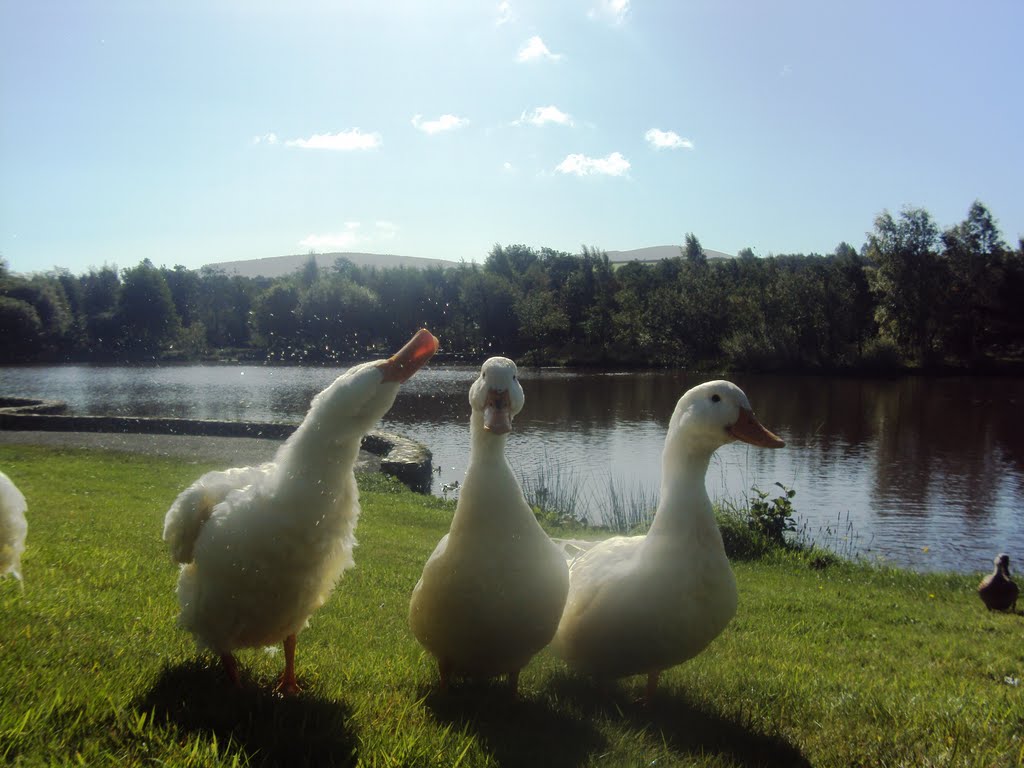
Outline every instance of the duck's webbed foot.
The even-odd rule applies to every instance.
[[[302,690],[297,683],[294,666],[295,649],[297,640],[296,635],[288,635],[283,644],[285,653],[285,669],[275,689],[276,692],[284,696],[289,696],[298,694]]]
[[[236,688],[241,688],[240,678],[237,660],[231,653],[223,653],[220,657],[223,666],[230,683]]]
[[[518,694],[518,683],[520,672],[519,668],[508,673],[508,681],[510,694],[514,699]]]
[[[656,670],[648,673],[647,682],[643,702],[646,707],[651,705],[657,688],[661,670]]]

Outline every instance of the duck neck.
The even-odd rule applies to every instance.
[[[497,435],[483,429],[483,416],[474,414],[471,419],[471,450],[469,462],[451,528],[453,536],[470,529],[482,527],[487,530],[493,530],[495,526],[505,529],[512,529],[522,525],[520,516],[509,511],[513,509],[526,508],[521,491],[505,455],[506,435]]]
[[[508,466],[505,454],[507,435],[500,435],[487,431],[484,427],[484,419],[481,413],[474,412],[471,417],[470,431],[471,441],[470,465],[479,462],[485,462],[490,465],[496,465]]]
[[[662,478],[660,502],[648,535],[659,536],[688,536],[697,530],[715,526],[713,513],[705,485],[705,477],[713,452],[694,448],[672,449],[667,445],[662,460]]]
[[[301,493],[318,497],[337,495],[337,490],[348,482],[360,450],[363,424],[345,422],[354,418],[344,407],[345,403],[338,397],[341,387],[336,381],[320,398],[303,422],[281,447],[275,458],[281,474],[292,480],[291,487],[304,489]]]

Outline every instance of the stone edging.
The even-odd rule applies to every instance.
[[[65,402],[12,397],[0,397],[0,414],[62,414],[68,409]]]
[[[61,416],[67,405],[61,402],[2,397],[0,401],[0,430],[23,431],[98,432],[286,439],[298,427],[294,424],[111,416]],[[426,446],[394,433],[375,431],[363,436],[362,449],[381,457],[381,471],[395,477],[416,492],[429,493],[432,480],[432,453]]]

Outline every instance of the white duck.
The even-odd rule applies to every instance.
[[[353,470],[362,438],[392,406],[401,383],[414,374],[435,352],[439,343],[427,330],[420,330],[404,348],[388,360],[366,363],[350,369],[314,398],[304,421],[278,451],[273,463],[206,474],[177,497],[166,515],[163,536],[175,561],[182,564],[177,591],[181,611],[178,624],[193,634],[199,646],[219,653],[231,681],[238,685],[238,669],[232,650],[284,642],[285,670],[277,689],[286,694],[298,692],[294,669],[295,636],[307,625],[308,617],[326,601],[343,571],[353,565],[354,530],[359,513],[358,492]]]
[[[24,496],[6,474],[0,471],[0,576],[11,574],[20,581],[22,577],[20,559],[24,551],[27,532],[27,523],[25,515],[27,505]]]
[[[661,672],[698,654],[726,627],[737,609],[737,589],[705,487],[705,476],[712,455],[720,446],[738,439],[756,446],[775,448],[785,443],[763,427],[755,417],[745,393],[729,381],[712,381],[690,389],[679,399],[669,424],[663,455],[660,502],[647,536],[617,537],[600,542],[577,557],[570,565],[570,589],[563,615],[551,647],[574,668],[604,680],[635,674],[647,674],[647,701],[653,695]]]
[[[449,533],[436,545],[411,596],[409,623],[417,639],[437,659],[441,689],[446,691],[451,674],[486,678],[507,673],[514,693],[520,669],[551,640],[561,615],[568,587],[568,570],[565,558],[540,527],[503,453],[514,416],[522,409],[525,400],[513,361],[497,356],[486,361],[470,390],[470,460]]]

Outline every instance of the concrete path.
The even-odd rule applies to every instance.
[[[0,445],[12,445],[16,444],[84,448],[130,453],[139,453],[183,460],[192,463],[213,463],[222,468],[255,465],[271,460],[283,440],[260,438],[85,432],[64,432],[1,430]],[[362,450],[356,467],[357,471],[380,471],[380,457]]]

